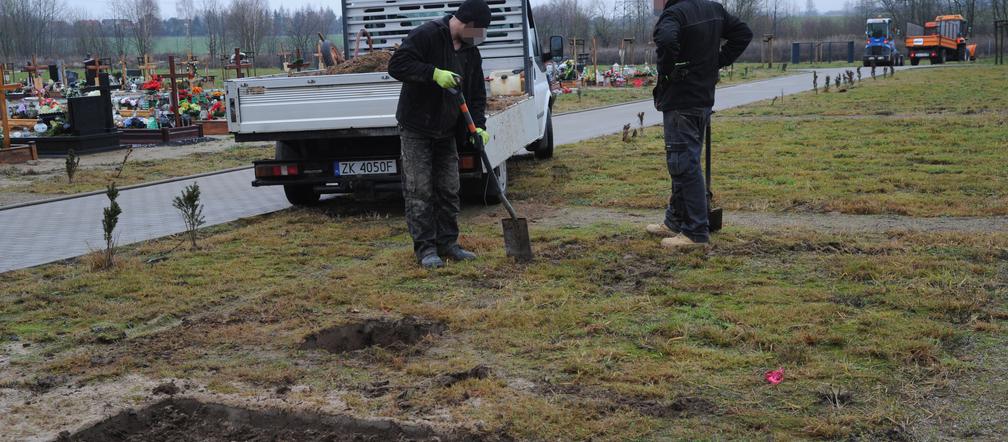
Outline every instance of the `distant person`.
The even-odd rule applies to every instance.
[[[486,95],[481,55],[476,46],[484,42],[491,19],[490,9],[484,0],[465,0],[454,14],[430,21],[412,30],[391,58],[388,71],[391,76],[403,82],[396,115],[400,128],[402,171],[407,225],[413,241],[416,258],[424,269],[444,266],[443,257],[456,260],[474,259],[476,255],[457,244],[459,231],[457,219],[460,210],[458,156],[455,137],[465,125],[455,97],[448,89],[458,89],[464,93],[472,117],[484,144],[490,140],[485,128]]]
[[[655,28],[653,36],[656,45],[658,80],[653,92],[656,109],[663,112],[664,137],[667,163],[672,182],[672,191],[666,212],[664,223],[647,225],[647,232],[663,237],[662,246],[672,249],[702,245],[709,242],[708,204],[704,179],[700,164],[704,133],[711,114],[720,68],[732,64],[747,47],[754,35],[749,27],[738,18],[728,13],[720,3],[707,0],[668,0]]]

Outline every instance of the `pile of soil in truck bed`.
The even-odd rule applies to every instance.
[[[359,55],[327,70],[327,74],[363,73],[380,72],[384,72],[388,70],[388,65],[392,55],[391,51],[375,51]]]
[[[502,111],[527,98],[527,95],[519,95],[515,96],[487,96],[487,106],[486,111],[494,113]]]

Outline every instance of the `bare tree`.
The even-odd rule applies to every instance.
[[[134,46],[140,56],[153,52],[153,39],[161,24],[160,10],[157,0],[110,0],[109,4],[118,17],[127,20],[131,23],[131,30]]]
[[[187,49],[190,55],[193,51],[192,26],[192,22],[195,15],[195,8],[193,0],[176,0],[176,16],[183,20],[185,22],[186,30],[186,43]]]
[[[303,57],[312,52],[318,33],[328,34],[329,29],[325,22],[323,11],[321,9],[316,10],[309,6],[305,6],[293,12],[289,20],[287,20],[286,33],[289,46],[293,49],[300,49]]]
[[[73,14],[74,18],[72,23],[73,43],[74,48],[78,54],[93,54],[96,56],[110,56],[108,41],[104,38],[101,26],[101,22],[88,17],[84,11],[78,11]]]
[[[210,57],[210,64],[212,65],[217,62],[219,56],[222,52],[227,42],[228,32],[228,28],[226,24],[227,11],[224,10],[220,0],[202,0],[201,7],[203,16],[206,23],[207,31],[207,44]]]
[[[59,0],[0,0],[0,47],[5,58],[18,57],[28,58],[37,54],[44,57],[55,53],[57,32],[53,32],[57,23],[66,10],[65,5]]]
[[[263,47],[271,26],[271,15],[265,0],[232,0],[230,5],[229,24],[238,46],[244,51],[258,54]],[[257,57],[260,61],[263,57]]]

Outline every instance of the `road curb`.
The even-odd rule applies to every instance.
[[[124,191],[158,185],[222,174],[244,170],[253,168],[252,166],[241,166],[233,168],[208,172],[180,177],[171,178],[155,181],[140,183],[119,188],[120,191]],[[32,201],[6,206],[0,207],[0,212],[26,207],[86,197],[103,194],[107,191],[104,190],[98,190],[89,192],[63,196],[54,198]]]

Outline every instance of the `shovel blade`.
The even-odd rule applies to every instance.
[[[723,219],[722,217],[723,213],[722,208],[718,207],[709,210],[709,232],[716,232],[722,229],[723,223],[722,225]]]
[[[503,235],[504,239],[506,255],[513,258],[518,262],[531,262],[533,257],[531,249],[531,245],[526,218],[507,218],[502,220]]]

